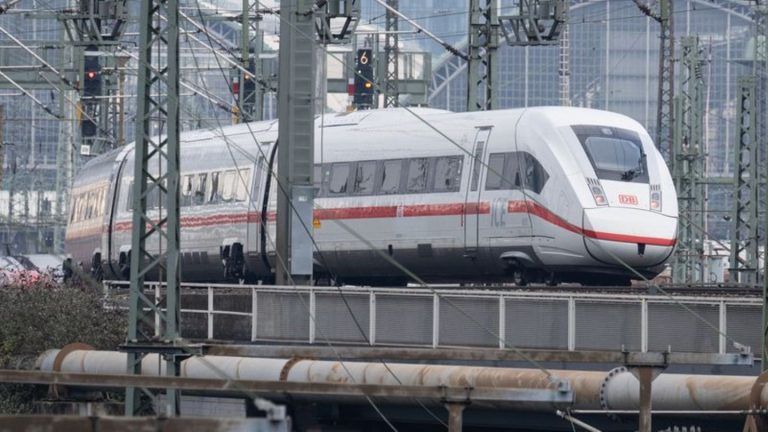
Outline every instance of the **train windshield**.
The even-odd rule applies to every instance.
[[[646,155],[638,135],[633,131],[612,127],[588,126],[571,126],[581,143],[599,179],[644,183],[648,183],[648,175]]]

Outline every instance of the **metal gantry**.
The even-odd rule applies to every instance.
[[[142,357],[150,353],[164,353],[165,375],[178,376],[180,357],[185,351],[183,346],[177,345],[179,337],[179,243],[180,239],[179,176],[179,0],[141,0],[139,21],[139,52],[133,193],[132,242],[130,256],[130,295],[128,337],[124,349],[128,353],[127,367],[129,373],[140,374]],[[144,281],[149,276],[166,281],[165,296],[158,302],[144,294]],[[140,394],[134,386],[126,389],[126,415],[135,415],[141,411]],[[165,403],[166,415],[173,416],[179,414],[179,396],[177,390],[167,389]],[[160,319],[162,334],[159,342],[152,330],[153,316]],[[158,196],[157,202],[150,202],[148,196]]]
[[[384,107],[395,107],[399,105],[399,45],[398,47],[399,39],[398,35],[399,27],[399,17],[391,9],[397,10],[399,6],[399,0],[387,0],[387,4],[393,9],[386,8],[385,41],[384,49],[385,53],[385,82]]]
[[[678,242],[672,268],[673,282],[684,283],[703,280],[703,242],[705,189],[704,184],[705,174],[704,170],[703,121],[705,87],[698,36],[681,38],[680,91],[675,98],[675,124],[672,150],[669,160],[678,196],[679,219],[678,232]]]
[[[499,33],[499,26],[497,6],[495,0],[470,0],[468,50],[468,70],[467,111],[491,110],[497,108],[497,94],[495,90],[497,71],[497,57]]]
[[[739,92],[737,100],[736,137],[735,154],[733,207],[731,217],[731,244],[730,267],[731,279],[742,283],[754,285],[758,284],[759,250],[760,242],[758,236],[759,222],[759,186],[758,181],[760,174],[758,162],[759,158],[757,130],[758,103],[756,93],[756,81],[754,75],[739,78]]]

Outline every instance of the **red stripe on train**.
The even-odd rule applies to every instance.
[[[337,208],[315,209],[314,218],[322,220],[363,219],[403,217],[446,216],[458,216],[466,214],[490,214],[490,202],[474,203],[425,204],[419,205],[387,206]],[[642,243],[659,246],[674,246],[677,240],[586,230],[569,222],[538,203],[533,201],[516,200],[508,202],[507,209],[508,213],[529,213],[568,231],[595,239],[629,243]],[[250,212],[219,215],[203,216],[183,216],[181,222],[183,228],[192,228],[235,223],[261,223],[261,212]],[[121,231],[130,230],[132,225],[129,221],[115,224],[115,231]],[[267,217],[268,222],[273,222],[277,219],[275,212],[268,212]]]
[[[642,243],[657,246],[675,246],[676,239],[670,239],[603,232],[584,229],[575,225],[570,223],[534,201],[509,201],[507,209],[509,213],[529,213],[537,216],[552,224],[577,234],[600,240],[604,240],[628,243]]]

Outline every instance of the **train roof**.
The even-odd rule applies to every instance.
[[[427,108],[390,108],[318,115],[315,120],[316,134],[322,134],[323,140],[331,139],[340,144],[337,151],[360,153],[378,148],[394,151],[408,149],[415,153],[445,150],[461,152],[447,140],[446,135],[457,144],[460,140],[463,144],[472,137],[466,136],[467,126],[492,125],[499,128],[514,125],[522,116],[526,121],[520,125],[530,127],[532,123],[537,128],[555,128],[577,124],[600,125],[608,124],[634,130],[643,129],[638,122],[621,114],[606,111],[576,107],[548,106],[487,111],[454,113],[450,111]],[[183,132],[180,137],[184,148],[204,160],[211,152],[195,152],[194,149],[209,148],[212,141],[221,141],[225,137],[251,155],[259,154],[256,142],[272,142],[277,139],[278,127],[277,119]],[[78,176],[77,185],[107,176],[115,160],[121,152],[132,151],[132,143],[120,149],[114,150],[93,159],[85,165]],[[413,146],[414,139],[419,137],[419,146]],[[316,137],[316,148],[320,140]]]

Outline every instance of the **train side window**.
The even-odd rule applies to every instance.
[[[73,223],[77,221],[76,217],[77,215],[77,209],[79,205],[80,199],[80,195],[76,195],[74,199],[73,200],[70,217],[70,223]]]
[[[524,161],[524,173],[523,177],[525,181],[525,188],[530,190],[538,194],[541,192],[549,177],[548,174],[538,160],[534,156],[526,152],[521,154]]]
[[[449,156],[447,157],[440,157],[435,159],[435,170],[433,184],[433,190],[436,192],[454,192],[459,190],[461,179],[461,170],[463,159],[461,156]]]
[[[83,215],[83,219],[85,220],[90,219],[90,217],[92,206],[92,192],[88,192],[85,196],[85,203]]]
[[[505,153],[494,153],[489,156],[488,173],[486,179],[486,190],[497,190],[502,189],[502,184],[504,177]]]
[[[202,173],[197,175],[193,184],[194,192],[194,196],[192,201],[193,205],[202,205],[205,201],[205,196],[207,180],[207,173]]]
[[[244,168],[236,171],[233,171],[234,175],[234,186],[233,199],[238,202],[244,202],[248,200],[248,188],[250,184],[250,178],[251,168]],[[259,189],[258,179],[255,185],[255,189]]]
[[[192,200],[193,188],[193,175],[184,175],[181,181],[181,191],[180,206],[187,206],[191,205]]]
[[[210,181],[207,190],[207,202],[212,203],[216,203],[220,201],[220,172],[212,172],[210,175]]]
[[[97,196],[95,212],[95,216],[98,217],[102,217],[103,215],[104,201],[105,190],[103,188],[98,191]]]
[[[381,168],[378,177],[378,187],[377,189],[379,194],[397,194],[400,189],[400,182],[402,174],[402,168],[403,162],[400,158],[396,160],[386,160],[381,163]]]
[[[159,187],[153,187],[150,191],[147,196],[147,209],[156,209],[160,207],[160,191]],[[148,186],[149,189],[149,185]]]
[[[369,195],[373,193],[374,189],[374,185],[377,163],[376,161],[357,162],[353,182],[353,194],[360,195]]]
[[[348,184],[350,169],[350,163],[336,163],[331,166],[330,178],[328,184],[328,191],[330,195],[345,195],[348,189]]]
[[[70,209],[69,222],[71,225],[74,221],[76,212],[75,210],[77,206],[79,200],[79,196],[74,196],[73,200],[72,201],[72,206]]]
[[[126,210],[129,211],[133,211],[133,198],[134,194],[133,192],[134,186],[134,182],[131,181],[128,186],[127,189],[127,195]]]
[[[406,186],[407,193],[416,193],[425,191],[427,184],[427,177],[429,165],[429,158],[415,158],[409,160],[408,169],[408,174]]]
[[[221,197],[222,201],[227,202],[231,202],[235,197],[236,176],[236,171],[232,170],[229,170],[222,173],[221,178],[220,191],[221,189]]]
[[[522,184],[521,173],[522,171],[521,166],[523,162],[522,157],[524,153],[518,152],[514,152],[510,153],[507,153],[507,157],[505,163],[505,167],[503,184],[504,184],[503,188],[508,189],[518,189],[522,187],[523,183]]]

